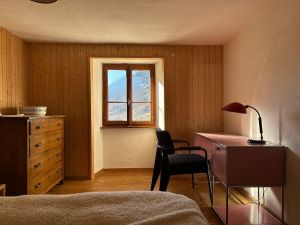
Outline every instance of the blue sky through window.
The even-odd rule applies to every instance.
[[[117,82],[122,79],[126,77],[126,71],[124,70],[108,70],[108,86],[110,86],[112,84]]]

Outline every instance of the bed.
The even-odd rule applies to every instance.
[[[132,191],[128,192],[98,192],[84,193],[65,195],[32,195],[13,197],[0,197],[0,224],[3,225],[101,225],[130,225],[190,225],[208,225],[207,221],[200,210],[196,202],[182,195],[165,192]]]

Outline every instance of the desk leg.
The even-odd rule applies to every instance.
[[[225,225],[228,225],[228,222],[229,220],[228,216],[229,212],[228,214],[229,207],[228,209],[229,199],[229,188],[230,187],[226,186],[226,221]]]
[[[284,225],[285,224],[284,219],[284,186],[282,186],[281,189],[281,202],[282,210],[281,221],[282,225]]]
[[[214,176],[213,173],[211,178],[212,180],[212,206],[214,209],[214,192],[215,186],[214,188],[215,183],[214,180]]]
[[[257,215],[258,224],[260,224],[260,187],[257,188],[258,194],[257,198],[258,196],[257,202],[258,208],[257,206],[258,212],[257,211],[258,215],[257,213],[258,217]]]

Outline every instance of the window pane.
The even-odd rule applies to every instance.
[[[126,70],[108,70],[107,74],[108,80],[108,101],[115,101],[126,102],[127,100],[127,89],[126,85],[127,81],[126,76]]]
[[[127,121],[127,103],[108,103],[108,120],[111,121]]]
[[[135,121],[151,121],[151,104],[149,103],[132,103],[132,120]]]
[[[132,73],[132,98],[133,102],[150,102],[151,100],[151,90],[150,71],[148,70],[133,70]]]

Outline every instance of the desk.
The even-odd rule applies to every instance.
[[[195,133],[194,145],[199,145],[207,149],[211,162],[211,166],[213,177],[212,181],[213,195],[213,203],[212,207],[221,219],[227,225],[231,225],[236,224],[240,225],[247,224],[284,224],[284,193],[285,171],[285,148],[268,142],[264,145],[250,144],[247,143],[247,137],[232,135],[219,134]],[[229,206],[229,188],[233,187],[281,187],[281,196],[282,210],[281,221],[272,216],[258,201],[258,204],[240,205]],[[224,206],[214,205],[214,184],[216,178],[226,189],[226,203]],[[258,199],[260,198],[258,190]]]

